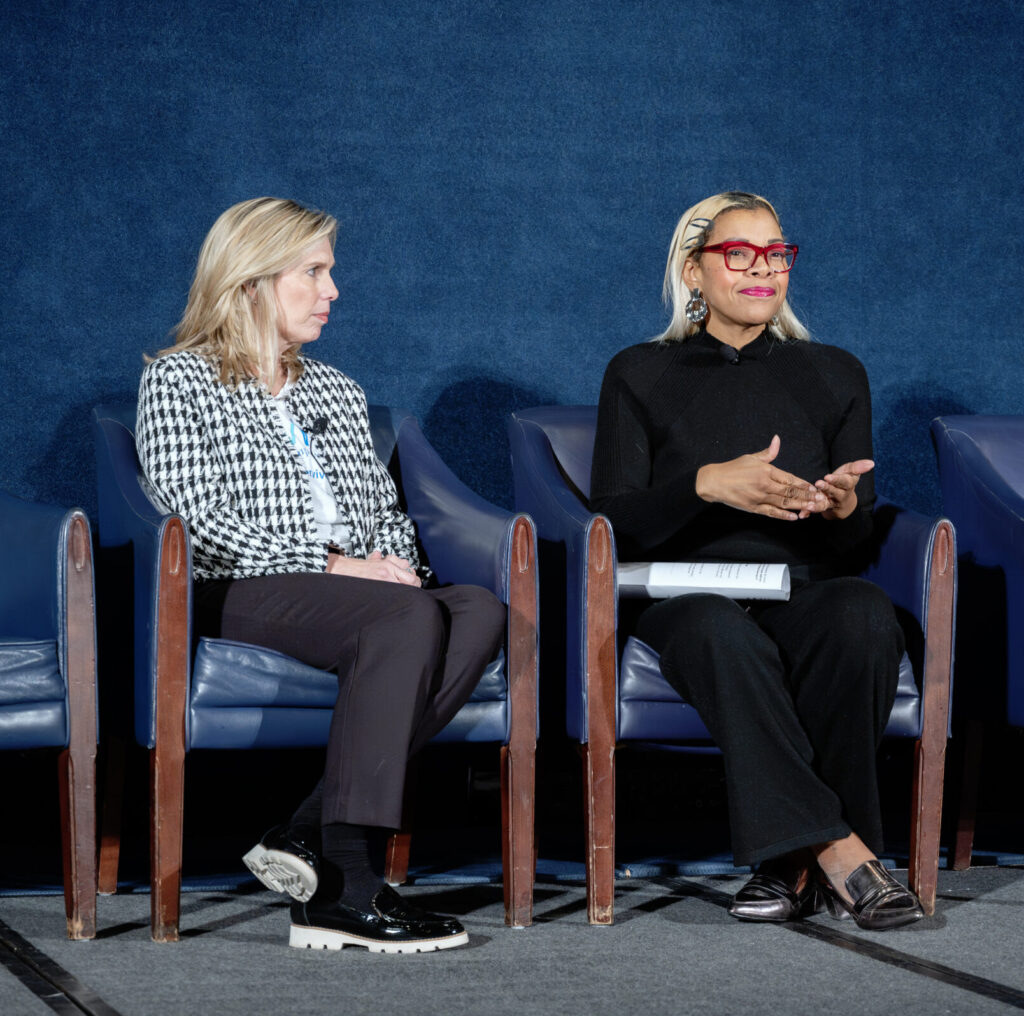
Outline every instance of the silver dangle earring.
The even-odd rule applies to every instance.
[[[708,309],[707,304],[699,289],[695,287],[690,292],[690,298],[686,304],[684,310],[687,320],[693,324],[700,324],[706,317],[708,313]]]

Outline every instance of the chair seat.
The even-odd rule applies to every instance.
[[[65,684],[60,672],[57,645],[55,640],[28,640],[0,639],[0,707],[20,703],[63,700],[66,693]]]
[[[60,672],[57,645],[53,640],[28,640],[0,639],[0,749],[18,750],[49,746],[62,747],[68,744],[67,701],[65,684]]]
[[[686,703],[671,686],[661,673],[658,654],[644,642],[634,637],[628,637],[622,657],[617,722],[617,739],[669,743],[711,740],[711,736],[694,707]],[[905,653],[901,661],[896,698],[885,732],[889,736],[919,737],[921,733],[921,697],[915,681],[909,656]]]
[[[338,688],[336,674],[303,663],[283,653],[250,644],[220,638],[201,638],[195,656],[189,714],[189,748],[236,748],[299,747],[325,745]],[[508,685],[506,681],[503,650],[485,671],[469,701],[434,741],[508,741]]]
[[[288,708],[333,708],[337,695],[337,678],[333,672],[312,667],[280,652],[251,644],[219,638],[201,638],[194,658],[191,701],[192,710],[243,707]]]

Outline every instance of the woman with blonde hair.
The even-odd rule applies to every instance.
[[[338,293],[331,276],[337,224],[333,217],[284,199],[258,198],[232,206],[217,219],[203,243],[188,301],[173,344],[146,365],[139,389],[137,443],[143,471],[156,500],[185,518],[193,544],[197,632],[265,646],[338,674],[339,693],[330,729],[323,779],[286,824],[270,830],[243,860],[266,886],[292,895],[290,945],[337,950],[350,943],[381,952],[430,951],[464,944],[468,937],[459,922],[415,908],[382,882],[369,863],[368,843],[374,830],[399,826],[407,759],[447,724],[469,696],[504,635],[504,608],[490,592],[472,585],[425,589],[411,520],[400,510],[391,477],[373,452],[364,393],[347,375],[304,354],[319,337]]]
[[[668,328],[656,340],[624,349],[609,363],[601,390],[591,484],[592,508],[609,516],[624,560],[777,562],[789,565],[792,591],[788,601],[735,601],[719,595],[687,595],[661,600],[642,610],[635,634],[658,652],[663,676],[699,713],[724,755],[735,863],[756,868],[729,908],[734,917],[753,921],[786,921],[812,913],[825,902],[835,917],[852,916],[862,928],[883,929],[922,918],[920,903],[877,861],[882,839],[875,756],[894,698],[904,641],[891,604],[879,587],[854,576],[856,559],[871,537],[874,499],[870,398],[866,374],[856,358],[835,346],[813,343],[787,301],[788,282],[799,248],[785,239],[774,207],[762,196],[730,191],[701,201],[682,216],[672,239],[663,289],[674,310]]]

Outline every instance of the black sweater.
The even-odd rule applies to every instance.
[[[704,331],[684,342],[649,342],[627,348],[615,356],[606,370],[601,392],[591,480],[591,507],[611,518],[623,560],[717,560],[777,562],[809,566],[811,576],[832,574],[857,568],[850,555],[870,537],[874,488],[872,472],[861,477],[857,487],[858,507],[847,520],[829,520],[816,516],[797,521],[777,520],[699,499],[695,487],[698,468],[765,449],[777,433],[782,447],[774,465],[812,483],[846,462],[872,457],[870,395],[865,370],[852,354],[831,345],[773,339],[767,330],[737,353]]]

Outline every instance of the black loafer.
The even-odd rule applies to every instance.
[[[262,884],[273,891],[288,894],[298,901],[306,901],[312,898],[318,886],[320,865],[319,844],[313,842],[311,838],[291,829],[285,824],[273,828],[266,833],[258,844],[243,856],[243,862]]]
[[[839,920],[851,916],[860,928],[867,930],[884,930],[916,921],[925,916],[919,900],[913,892],[903,886],[890,874],[879,860],[873,859],[860,865],[845,879],[845,885],[853,904],[849,904],[830,886],[826,886],[826,901],[830,914]]]
[[[456,947],[468,943],[468,936],[461,924],[452,918],[426,912],[408,903],[389,886],[383,885],[375,895],[366,911],[334,902],[314,900],[306,903],[293,903],[291,909],[291,925],[289,943],[291,947],[338,950],[347,945],[363,946],[372,952],[391,953],[426,952]]]
[[[795,887],[801,873],[796,869],[792,871],[793,881],[789,882],[783,877],[768,871],[760,870],[737,892],[728,908],[729,914],[741,920],[752,921],[783,922],[793,920],[815,913],[821,909],[822,903],[819,887],[812,873],[807,873],[804,887],[798,892]]]

